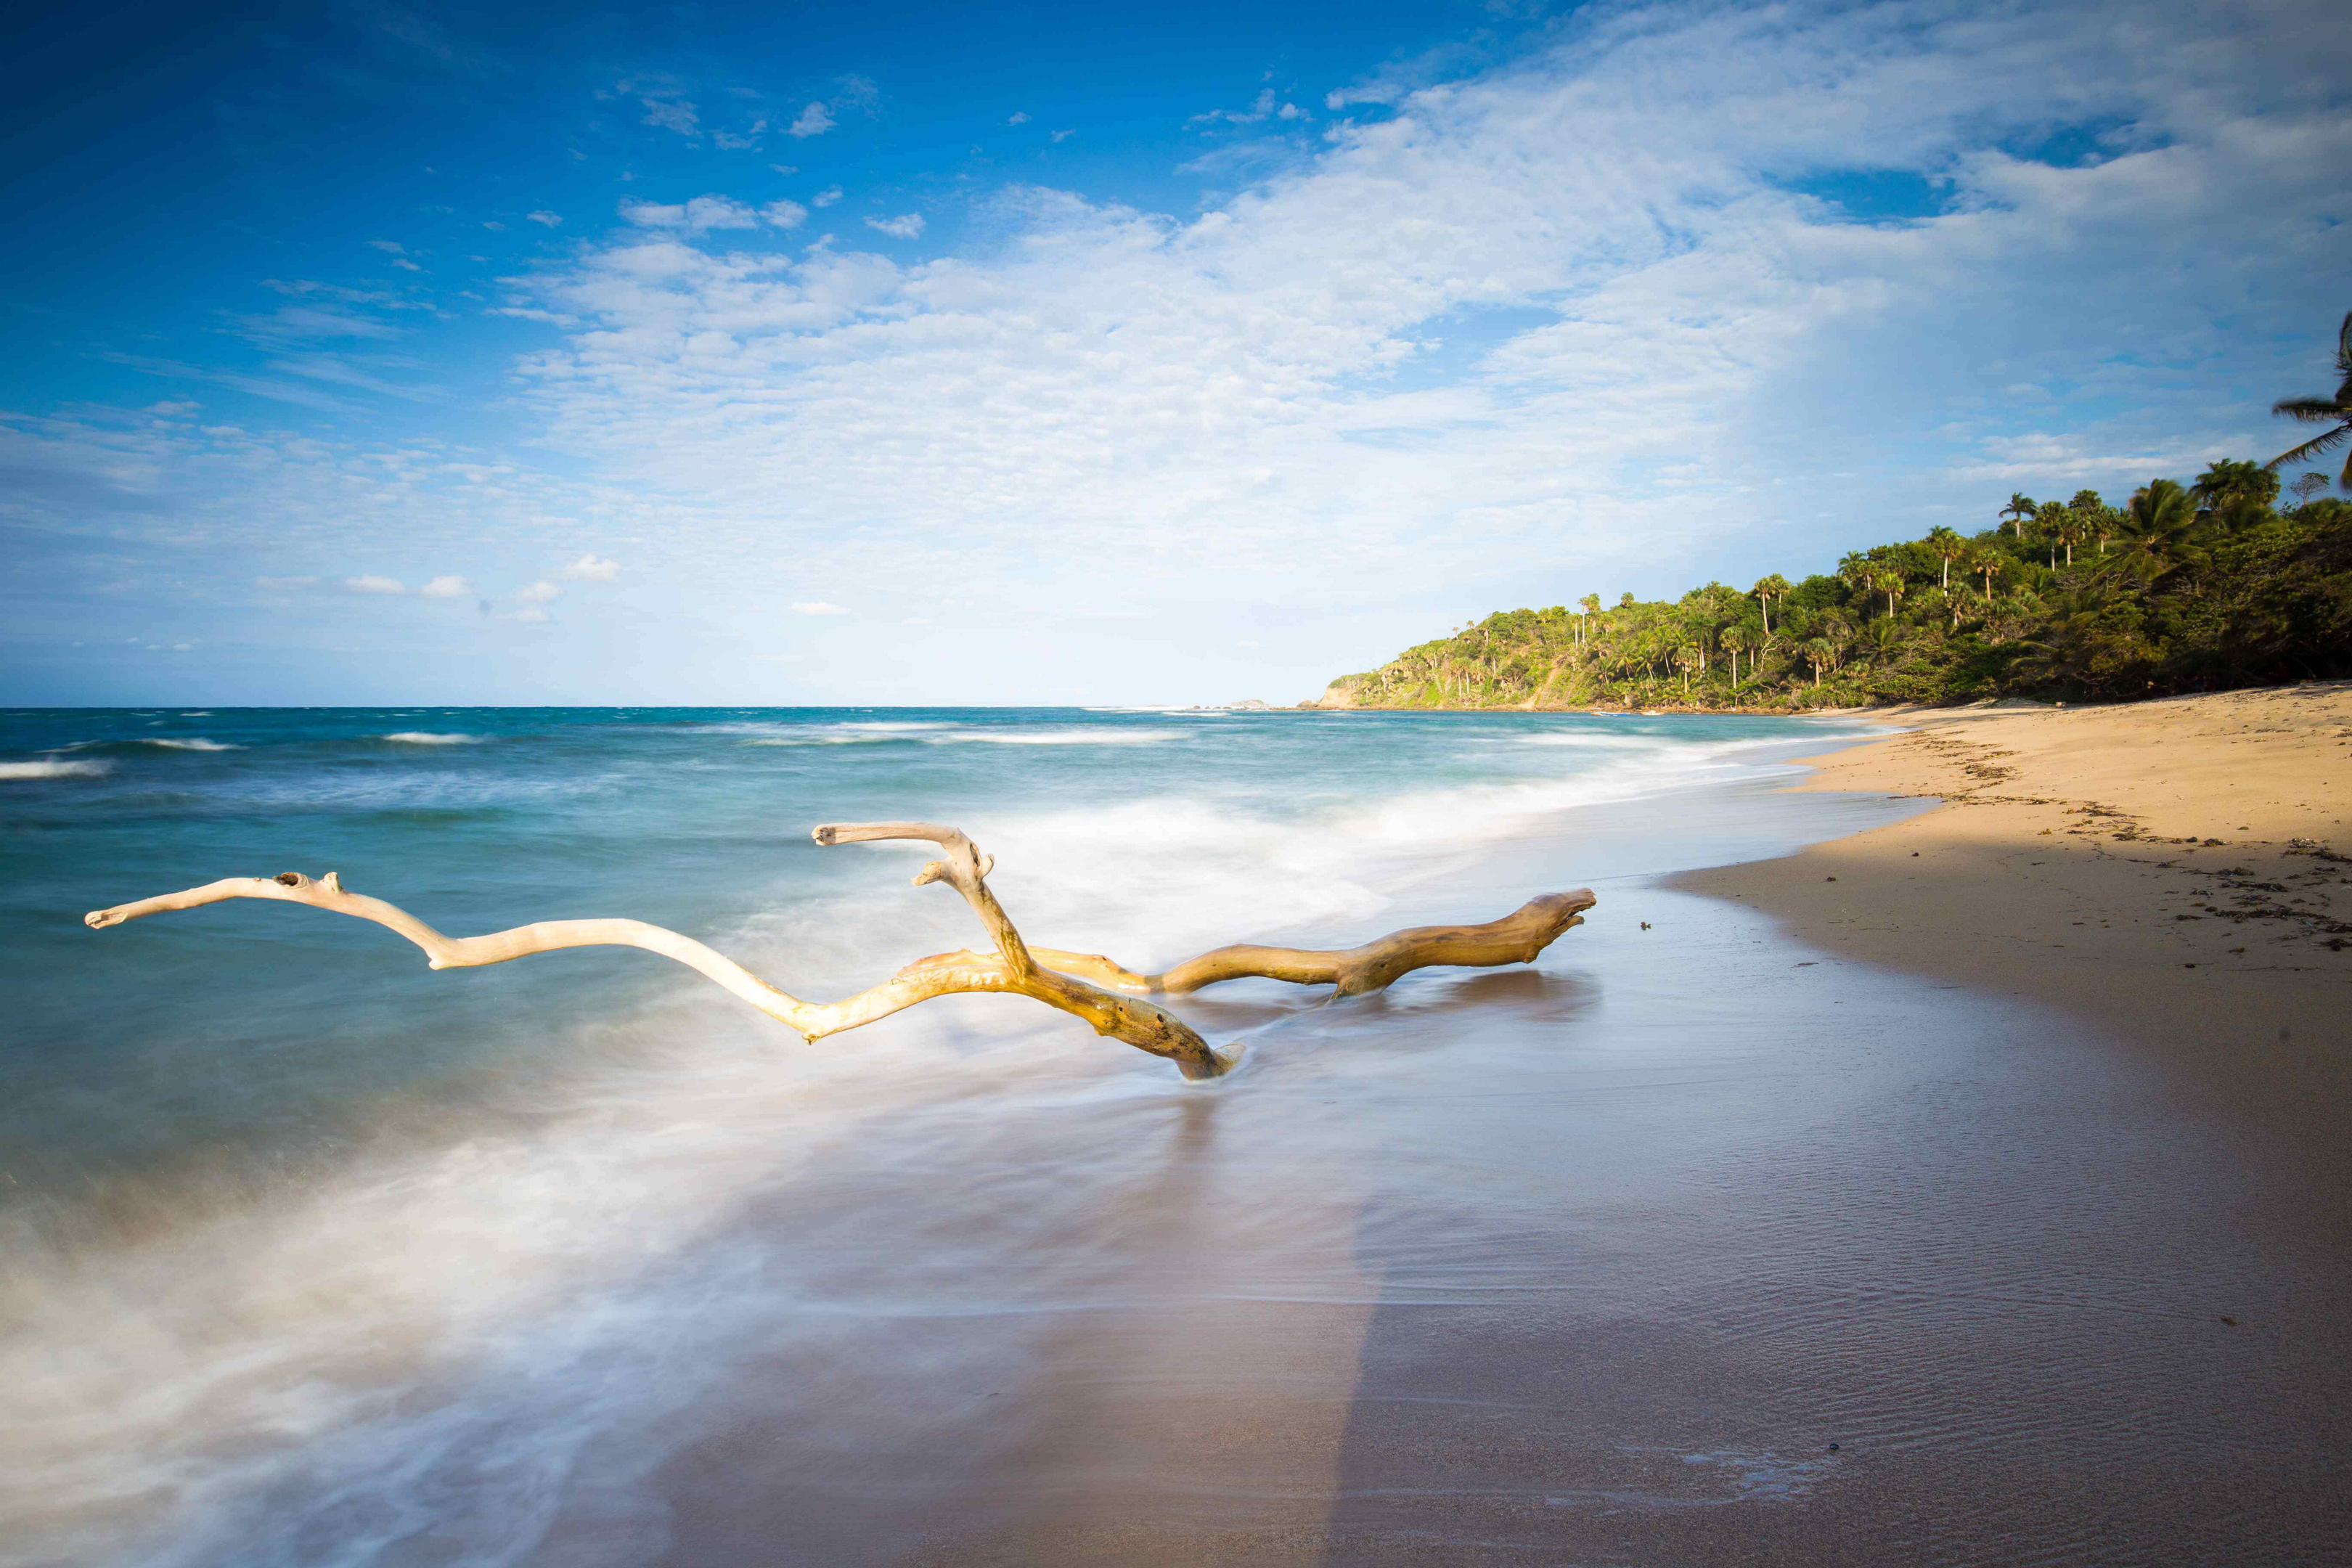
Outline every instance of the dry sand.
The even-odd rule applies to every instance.
[[[2000,707],[1915,711],[1895,736],[1820,758],[1803,788],[1941,796],[1939,810],[1789,857],[1685,875],[1675,886],[1741,901],[1778,918],[1807,942],[1857,959],[2052,1003],[2147,1040],[2194,1048],[2218,1069],[2268,1068],[2272,1082],[2238,1087],[2289,1101],[2325,1083],[2328,1100],[2299,1110],[2341,1119],[2352,1059],[2352,683],[2327,683],[2083,708]]]

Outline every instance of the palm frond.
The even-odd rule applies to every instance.
[[[2283,466],[2323,454],[2352,437],[2352,421],[2322,434],[2272,459],[2263,466],[2267,469],[2274,470]]]
[[[2339,373],[2348,380],[2352,382],[2352,311],[2347,311],[2340,327],[2336,361]]]
[[[2339,398],[2310,397],[2284,399],[2273,404],[2273,416],[2290,417],[2305,422],[2320,422],[2341,419],[2352,419],[2352,408]]]

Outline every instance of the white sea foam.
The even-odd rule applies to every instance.
[[[165,749],[198,752],[224,752],[243,749],[233,743],[222,742],[201,737],[185,738],[145,738],[140,742]]]
[[[423,745],[454,745],[477,743],[482,737],[467,733],[457,732],[401,731],[384,734],[379,738],[385,741],[399,743]]]
[[[845,721],[819,724],[754,721],[693,726],[695,733],[749,737],[747,743],[789,745],[887,743],[908,741],[930,733],[960,729],[959,723],[942,721]]]
[[[1089,726],[1061,730],[1004,731],[978,729],[964,730],[952,734],[926,737],[928,743],[938,744],[967,742],[1007,745],[1145,745],[1185,738],[1181,731],[1107,726]]]
[[[1511,738],[1524,744],[1566,747],[1580,750],[1633,749],[1654,750],[1659,746],[1654,739],[1635,735],[1617,735],[1597,734],[1587,731],[1561,731],[1521,735]]]
[[[712,730],[734,734],[756,729],[761,731],[744,741],[747,745],[778,747],[907,743],[951,745],[966,743],[1027,746],[1149,745],[1186,737],[1179,731],[1101,725],[1051,729],[994,729],[950,723],[837,723],[816,729],[797,730],[787,726],[713,726]]]
[[[106,763],[92,761],[50,760],[0,763],[0,781],[24,781],[71,777],[92,777],[103,775],[110,770]]]

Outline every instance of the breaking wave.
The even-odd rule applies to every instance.
[[[103,775],[110,770],[108,764],[100,762],[52,760],[0,763],[0,781],[22,781],[72,777],[92,777]]]

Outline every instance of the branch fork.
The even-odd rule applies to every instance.
[[[820,825],[812,835],[819,846],[911,838],[938,844],[943,854],[916,873],[914,886],[944,882],[961,894],[991,938],[991,952],[959,951],[919,959],[876,986],[837,1002],[815,1004],[789,994],[691,937],[631,919],[548,921],[472,937],[450,938],[394,904],[345,889],[335,871],[316,879],[291,870],[264,878],[234,878],[93,911],[84,917],[93,930],[232,899],[255,898],[298,903],[383,924],[420,947],[433,970],[480,966],[570,947],[615,945],[643,948],[686,964],[813,1043],[942,994],[997,992],[1023,994],[1078,1017],[1104,1035],[1173,1062],[1188,1079],[1216,1079],[1231,1069],[1239,1054],[1213,1049],[1191,1026],[1143,997],[1186,994],[1223,981],[1255,976],[1304,984],[1331,984],[1339,997],[1377,992],[1412,970],[1435,965],[1487,966],[1533,961],[1597,901],[1589,889],[1542,895],[1505,918],[1481,925],[1412,927],[1349,951],[1306,951],[1243,944],[1220,947],[1160,973],[1135,973],[1102,955],[1029,947],[985,882],[995,863],[957,828],[921,822]]]

